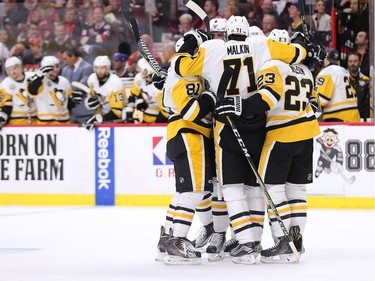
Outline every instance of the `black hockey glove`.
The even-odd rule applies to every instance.
[[[240,116],[242,112],[242,101],[239,95],[235,97],[227,97],[223,99],[218,101],[216,105],[215,112],[218,116],[230,116],[235,115]]]
[[[152,76],[153,85],[159,90],[161,91],[163,88],[167,75],[167,70],[166,72],[163,68],[160,73],[160,76],[158,76],[155,72]]]
[[[145,111],[148,107],[148,104],[144,99],[140,98],[142,99],[137,99],[136,104],[136,109],[141,111]]]
[[[94,110],[98,108],[99,107],[101,103],[101,99],[99,95],[97,93],[95,96],[87,97],[85,100],[85,104],[86,108],[90,110]]]
[[[8,121],[3,117],[5,116],[0,116],[0,132],[1,130],[6,123]]]
[[[325,59],[326,55],[326,54],[325,50],[323,46],[317,44],[309,43],[306,48],[307,54],[306,59],[309,60],[315,60],[319,62],[321,62]]]
[[[312,42],[310,42],[309,38],[306,37],[303,33],[299,32],[296,32],[292,35],[291,39],[291,43],[295,44],[299,44],[300,45],[307,50],[307,45]]]
[[[98,124],[99,124],[103,122],[103,118],[100,114],[97,114],[93,115],[88,119],[84,125],[87,130],[92,131],[97,123]]]
[[[81,101],[82,103],[83,97],[83,92],[79,90],[73,90],[72,92],[71,99],[74,103],[79,104]]]

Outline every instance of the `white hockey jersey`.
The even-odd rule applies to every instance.
[[[348,122],[360,122],[360,116],[357,104],[357,99],[355,95],[355,90],[351,87],[350,80],[350,75],[347,69],[337,65],[329,65],[319,72],[316,78],[316,84],[319,96],[323,114],[323,120],[332,119],[336,120],[336,119]]]
[[[95,73],[92,73],[89,77],[87,82],[88,86],[101,96],[101,103],[100,112],[102,116],[103,116],[112,111],[118,118],[122,118],[122,110],[125,106],[125,90],[121,79],[116,75],[111,73],[109,77],[105,83],[101,85]]]
[[[244,99],[248,98],[250,94],[254,93],[257,89],[256,80],[255,75],[263,63],[272,59],[278,59],[290,63],[298,63],[306,57],[306,50],[299,45],[287,44],[271,41],[273,40],[263,36],[253,36],[243,41],[236,41],[232,40],[225,42],[219,39],[210,40],[205,42],[200,45],[198,53],[193,56],[182,54],[176,54],[181,57],[176,62],[176,73],[182,76],[201,76],[207,80],[210,86],[210,90],[216,93],[222,75],[225,67],[232,67],[234,72],[226,92],[227,96],[239,95]]]
[[[300,141],[312,138],[316,136],[320,133],[319,125],[309,101],[310,96],[317,97],[314,88],[314,79],[309,69],[304,65],[289,65],[277,60],[272,60],[263,65],[257,74],[258,88],[258,93],[262,96],[262,100],[267,103],[270,109],[267,113],[267,122],[266,124],[267,138],[281,142],[293,142]]]
[[[58,76],[58,79],[55,81],[51,80],[47,75],[43,80],[38,92],[35,96],[30,94],[28,90],[29,95],[34,99],[36,106],[37,110],[37,114],[38,124],[49,124],[70,123],[70,113],[68,107],[68,102],[70,95],[71,97],[72,89],[70,83],[66,78],[62,76]]]
[[[35,119],[37,113],[36,106],[33,99],[27,94],[26,88],[27,84],[27,80],[34,74],[26,71],[24,81],[16,81],[8,76],[1,82],[0,87],[0,107],[7,106],[12,106],[12,111],[10,116],[8,116],[8,124],[31,124],[37,121]]]

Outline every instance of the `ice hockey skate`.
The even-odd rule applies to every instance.
[[[259,241],[254,241],[256,242],[250,242],[242,244],[238,244],[236,248],[232,250],[230,254],[232,257],[232,261],[233,263],[242,264],[248,264],[248,265],[256,263],[256,259],[261,251],[262,249],[261,245]]]
[[[227,241],[226,241],[225,245],[224,252],[227,256],[230,256],[231,251],[237,247],[239,243],[235,238],[232,238]]]
[[[160,236],[159,241],[157,247],[157,254],[155,258],[155,261],[162,262],[164,258],[167,254],[167,243],[169,239],[169,235],[167,233],[166,235],[165,228],[162,226],[161,225]]]
[[[193,246],[191,241],[186,238],[176,237],[171,237],[168,242],[167,251],[167,255],[164,259],[164,263],[170,265],[185,265],[201,264],[201,253],[195,250],[194,246]]]
[[[219,233],[214,232],[211,239],[206,249],[206,253],[208,254],[208,261],[214,262],[217,261],[224,259],[225,255],[224,250],[225,249],[226,233],[224,232],[217,232]]]
[[[203,247],[207,245],[209,243],[212,236],[214,232],[213,225],[213,223],[208,224],[208,225],[201,227],[198,233],[197,237],[192,243],[197,250],[202,252],[204,251]]]
[[[289,239],[286,237],[280,237],[276,245],[270,248],[261,251],[261,256],[260,260],[264,263],[297,263],[298,261],[289,244]],[[303,243],[302,236],[300,233],[300,228],[297,226],[291,226],[289,235],[292,239],[294,244],[296,248],[299,253],[304,253]]]

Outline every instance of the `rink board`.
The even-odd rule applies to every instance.
[[[147,126],[117,124],[115,125],[102,125],[90,132],[83,128],[74,125],[66,126],[7,126],[0,132],[0,205],[72,205],[167,206],[174,191],[174,172],[173,165],[166,155],[166,129],[165,125]],[[321,123],[322,134],[318,138],[331,140],[326,136],[334,133],[336,140],[333,148],[340,152],[343,160],[341,173],[335,173],[325,165],[318,177],[314,176],[314,182],[307,186],[309,208],[333,208],[374,209],[375,163],[374,124],[364,123],[349,124],[329,123]],[[315,141],[314,158],[314,175],[319,162],[319,157],[331,148],[322,145]]]

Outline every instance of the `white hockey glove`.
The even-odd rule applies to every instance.
[[[97,94],[94,96],[86,97],[85,101],[84,102],[86,108],[90,110],[94,110],[98,108],[99,107],[101,103],[101,99],[99,95]]]
[[[242,112],[242,101],[240,96],[237,96],[233,97],[227,97],[222,100],[219,100],[216,105],[215,112],[217,115],[222,116],[226,116],[235,115],[240,116]]]
[[[155,72],[152,76],[152,80],[153,84],[157,89],[161,91],[162,90],[167,76],[167,73],[164,69],[160,71],[160,76],[158,76]]]
[[[97,114],[93,115],[88,119],[84,125],[87,130],[92,131],[97,123],[98,124],[99,124],[103,122],[103,118],[100,114]]]
[[[312,95],[309,99],[309,102],[314,112],[316,119],[318,119],[321,115],[322,114],[322,110],[320,105],[319,98],[318,100],[314,97]]]
[[[341,174],[343,171],[343,166],[339,163],[335,161],[331,161],[330,168],[331,169],[333,173],[337,174]]]

